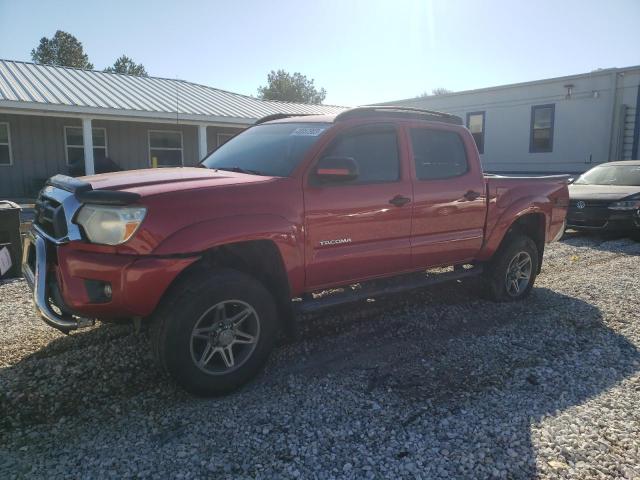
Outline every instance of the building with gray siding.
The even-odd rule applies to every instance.
[[[602,162],[639,158],[640,112],[640,66],[634,67],[606,69],[583,74],[447,94],[401,100],[386,103],[448,112],[462,117],[476,138],[485,171],[497,173],[580,173]]]
[[[0,198],[31,198],[40,189],[47,178],[58,173],[78,175],[94,173],[104,168],[128,169],[170,166],[194,166],[210,151],[263,116],[279,113],[298,114],[324,114],[341,112],[344,107],[266,101],[181,80],[133,76],[4,60],[0,60]]]

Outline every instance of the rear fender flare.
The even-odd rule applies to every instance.
[[[478,259],[484,261],[489,260],[498,249],[505,237],[512,227],[518,220],[526,215],[533,214],[543,214],[545,219],[544,231],[546,239],[549,228],[551,205],[548,198],[541,196],[529,196],[520,199],[498,214],[497,219],[487,219],[486,238]],[[499,209],[496,205],[494,208]]]

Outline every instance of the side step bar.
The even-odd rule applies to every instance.
[[[398,293],[421,288],[445,282],[463,279],[480,275],[483,271],[482,265],[474,265],[467,268],[461,265],[456,265],[453,270],[441,273],[434,273],[430,271],[407,274],[383,280],[377,280],[335,289],[326,292],[305,294],[302,298],[292,300],[293,309],[298,314],[312,313],[322,309],[364,300],[373,297]]]

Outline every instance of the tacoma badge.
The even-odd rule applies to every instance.
[[[336,245],[341,244],[351,243],[351,238],[340,238],[342,239],[324,240],[323,240],[319,242],[320,246]]]

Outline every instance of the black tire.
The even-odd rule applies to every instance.
[[[265,363],[274,345],[278,331],[276,306],[273,297],[264,286],[251,276],[231,269],[220,269],[213,271],[195,271],[187,275],[168,291],[153,316],[150,335],[153,353],[161,367],[180,385],[189,392],[201,396],[214,396],[228,393],[243,385],[258,373]],[[251,310],[245,321],[258,325],[248,333],[237,332],[256,339],[253,343],[244,341],[236,343],[235,328],[217,328],[219,316],[225,317]],[[224,330],[229,334],[225,337],[230,344],[223,346],[222,340]],[[232,368],[226,362],[235,360],[239,363]],[[199,365],[197,359],[202,362],[209,353],[210,360]],[[226,352],[231,349],[230,358],[219,350]],[[193,337],[198,331],[211,330],[206,332]],[[202,326],[210,320],[211,325]],[[237,357],[239,350],[242,356]]]
[[[505,302],[521,300],[530,294],[536,278],[539,264],[539,253],[533,240],[528,236],[517,233],[512,233],[505,240],[486,267],[484,276],[486,281],[486,295],[488,299],[498,302]],[[511,274],[511,269],[517,261],[518,255],[523,263],[528,255],[530,262],[530,269],[528,281],[522,284],[518,281],[517,289],[513,284],[514,278]]]

